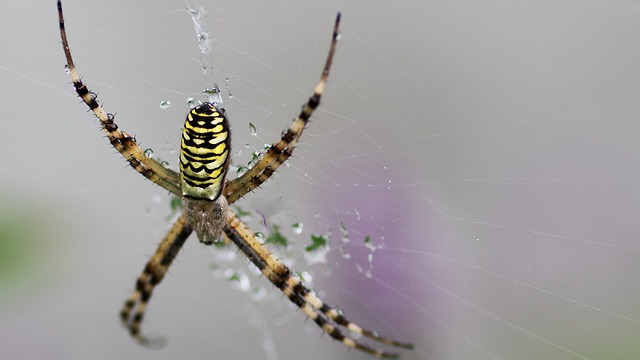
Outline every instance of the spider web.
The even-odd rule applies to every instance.
[[[305,3],[273,1],[254,4],[189,2],[190,9],[204,9],[204,25],[211,37],[210,51],[202,52],[184,1],[84,3],[64,1],[70,44],[80,73],[123,128],[175,168],[181,126],[189,98],[207,99],[200,91],[217,83],[233,128],[234,176],[286,128],[317,82],[327,49],[333,18],[339,9],[343,14],[343,30],[326,93],[290,162],[261,188],[238,203],[253,229],[273,239],[275,226],[290,245],[276,250],[326,301],[343,309],[351,319],[388,337],[415,342],[416,350],[402,353],[404,359],[632,359],[640,350],[639,244],[638,107],[639,82],[638,7],[627,3],[528,4],[506,3],[487,8],[473,2],[450,4],[398,2]],[[235,252],[204,247],[191,238],[153,297],[143,329],[169,338],[168,347],[152,351],[136,345],[118,325],[117,313],[141,268],[170,225],[169,197],[124,166],[75,99],[64,70],[53,1],[34,14],[9,6],[0,11],[2,31],[10,36],[0,67],[7,83],[0,96],[5,128],[0,134],[6,172],[0,194],[2,220],[19,215],[22,221],[0,222],[4,251],[21,261],[3,261],[0,321],[1,358],[196,358],[369,358],[321,336],[319,330]],[[329,239],[328,248],[306,251],[319,238]]]

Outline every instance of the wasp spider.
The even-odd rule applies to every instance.
[[[347,319],[342,312],[324,302],[311,290],[303,285],[300,279],[272,253],[238,217],[229,205],[261,185],[290,157],[310,117],[319,104],[326,84],[339,35],[340,13],[336,18],[327,59],[319,82],[301,112],[277,142],[273,144],[259,161],[243,175],[233,180],[225,180],[230,158],[230,131],[224,110],[211,103],[203,103],[190,110],[185,121],[182,138],[178,173],[166,168],[156,161],[146,156],[133,137],[120,129],[114,120],[114,115],[105,111],[92,93],[79,78],[69,48],[60,0],[58,2],[60,35],[67,62],[66,67],[78,95],[97,117],[112,146],[120,152],[134,169],[151,181],[173,194],[182,198],[185,204],[183,211],[164,238],[138,278],[133,293],[126,301],[120,313],[121,319],[131,336],[141,344],[153,345],[155,341],[142,335],[140,330],[148,302],[154,289],[161,281],[186,239],[195,231],[200,241],[205,244],[212,244],[224,237],[235,244],[265,276],[268,280],[280,290],[327,334],[348,346],[379,357],[392,358],[398,354],[374,348],[347,334],[352,333],[386,345],[410,349],[413,345],[378,336],[377,332],[365,329]]]

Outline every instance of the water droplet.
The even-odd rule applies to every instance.
[[[168,169],[170,165],[168,161],[164,161],[164,160],[159,163],[163,166],[163,167]]]
[[[202,93],[208,95],[214,95],[218,93],[219,93],[219,89],[215,83],[213,88],[205,88]]]
[[[207,97],[207,101],[214,104],[218,106],[220,106],[223,104],[223,100],[221,96],[221,92],[217,83],[215,83],[212,88],[205,88],[202,93],[206,95]]]
[[[164,110],[168,109],[171,105],[171,102],[169,101],[161,101],[160,104],[160,108]]]
[[[249,125],[250,134],[253,136],[257,136],[257,132],[256,128],[254,124],[250,122]]]
[[[256,234],[255,235],[258,240],[262,243],[264,243],[265,239],[265,237],[264,233],[258,231],[254,233]]]
[[[257,152],[257,151],[252,154],[252,160],[247,163],[248,167],[252,167],[261,159],[263,154],[261,152]]]
[[[241,176],[245,174],[249,169],[247,167],[243,166],[239,166],[236,172],[237,174],[237,176]]]
[[[345,244],[349,243],[348,231],[347,230],[343,223],[340,223],[340,227],[341,239],[342,243]]]
[[[257,288],[254,288],[251,294],[251,296],[252,300],[256,301],[260,301],[266,298],[268,293],[266,288],[261,286]]]
[[[301,280],[307,283],[311,283],[313,280],[313,276],[308,272],[306,271],[304,271],[300,273]],[[315,295],[315,290],[311,289],[310,288],[310,292],[313,292]]]
[[[338,41],[342,39],[342,32],[338,32],[336,38],[337,42]]]
[[[201,104],[199,100],[191,97],[187,99],[188,106],[191,108],[193,108]]]
[[[144,150],[144,155],[148,158],[153,158],[154,153],[152,149],[150,148],[148,148]]]
[[[376,250],[376,246],[374,245],[372,240],[370,236],[368,235],[366,235],[364,241],[364,245],[372,252]]]
[[[230,269],[224,270],[224,275],[227,280],[231,282],[232,287],[238,290],[245,292],[249,291],[250,287],[250,282],[248,276],[242,271],[235,271]]]
[[[390,189],[391,187],[391,181],[390,178],[387,182],[388,184],[387,189]]]
[[[237,254],[236,250],[229,249],[229,250],[213,248],[212,250],[214,254],[216,261],[220,261],[227,262],[233,261],[237,256]]]
[[[294,234],[300,235],[303,231],[303,227],[304,227],[303,223],[296,223],[292,225],[293,230]]]

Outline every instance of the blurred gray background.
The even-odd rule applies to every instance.
[[[80,74],[122,127],[175,169],[180,130],[191,98],[214,80],[220,84],[234,133],[234,162],[241,166],[285,129],[315,86],[325,57],[336,11],[343,11],[342,36],[325,96],[291,161],[271,181],[239,203],[254,229],[268,234],[275,223],[294,244],[286,255],[295,270],[313,273],[313,285],[328,302],[342,308],[352,319],[389,337],[416,342],[415,352],[403,352],[403,359],[635,359],[640,351],[640,171],[640,101],[640,4],[632,1],[507,2],[361,1],[278,1],[246,2],[200,1],[213,39],[211,54],[201,57],[185,1],[68,1],[63,2],[71,48]],[[3,168],[0,183],[0,359],[257,359],[369,359],[367,355],[348,350],[322,333],[262,278],[253,275],[241,253],[231,263],[191,238],[151,301],[144,330],[169,338],[166,348],[147,350],[131,341],[116,316],[145,263],[170,225],[168,195],[133,172],[111,146],[73,92],[59,41],[55,1],[35,1],[28,7],[8,2],[0,10],[1,41],[0,143]],[[331,250],[325,263],[309,264],[302,255],[311,235],[331,233]],[[240,291],[220,274],[229,268],[248,273],[252,291]],[[200,71],[203,61],[214,65],[206,76]],[[374,252],[362,242],[368,234],[376,247]],[[340,223],[348,230],[348,243],[341,240]],[[161,101],[171,101],[169,109],[160,108]],[[291,227],[303,223],[301,235]]]

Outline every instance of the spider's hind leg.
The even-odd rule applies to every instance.
[[[348,346],[380,358],[398,358],[397,353],[374,348],[352,336],[354,334],[360,335],[382,344],[408,349],[413,349],[412,344],[397,341],[382,337],[374,331],[367,330],[350,321],[336,309],[326,304],[309,289],[303,285],[300,279],[292,273],[290,269],[285,265],[263,244],[258,241],[255,235],[237,216],[233,211],[229,210],[227,214],[227,226],[225,230],[226,236],[235,243],[238,247],[263,274],[275,286],[309,318],[313,320],[322,330],[334,339],[339,341]]]
[[[154,347],[162,345],[162,339],[154,339],[143,336],[140,330],[149,300],[155,287],[161,282],[169,267],[186,240],[192,232],[192,228],[186,221],[186,217],[183,213],[173,225],[158,247],[155,253],[147,263],[143,271],[137,279],[135,289],[132,295],[126,301],[120,313],[121,320],[133,338],[143,345]]]

